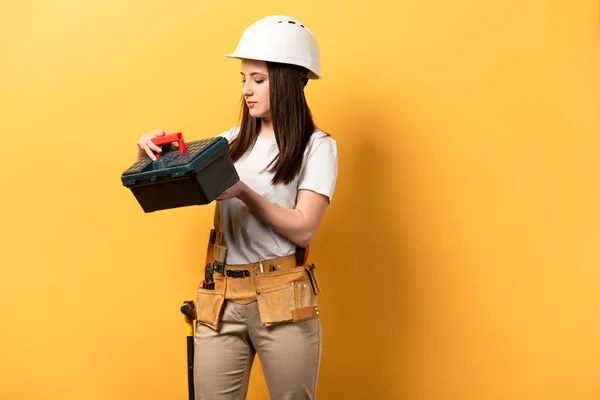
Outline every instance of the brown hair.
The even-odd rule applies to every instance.
[[[274,172],[273,184],[281,183],[288,184],[293,181],[301,169],[306,146],[316,127],[313,121],[312,114],[305,98],[304,90],[307,80],[307,70],[301,67],[285,64],[267,62],[270,90],[270,107],[276,142],[279,149],[279,154],[266,168],[270,172]],[[261,120],[250,116],[248,107],[242,96],[242,111],[240,127],[240,133],[231,144],[231,157],[234,162],[240,158],[254,145],[260,130]]]

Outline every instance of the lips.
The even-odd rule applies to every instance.
[[[253,108],[255,106],[256,102],[247,102],[247,106],[250,108]]]

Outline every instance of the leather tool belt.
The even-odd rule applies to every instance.
[[[223,246],[222,234],[212,229],[207,253],[206,276],[212,275],[212,280],[209,284],[205,281],[198,287],[196,305],[198,322],[217,330],[225,299],[240,304],[248,304],[257,300],[262,324],[268,326],[284,322],[292,322],[315,318],[319,316],[317,297],[321,292],[320,286],[315,271],[315,265],[302,260],[303,265],[298,265],[296,254],[249,264],[239,265],[230,265],[214,261],[214,245]]]

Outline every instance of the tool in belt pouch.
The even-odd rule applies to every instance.
[[[226,249],[223,245],[222,233],[213,229],[210,234],[209,242],[206,255],[205,274],[204,280],[197,290],[196,306],[197,312],[197,321],[214,329],[217,329],[220,316],[225,297],[226,281],[222,274],[224,267],[224,262],[226,254]],[[220,273],[215,275],[215,272]]]

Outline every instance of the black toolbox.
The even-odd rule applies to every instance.
[[[145,213],[161,210],[196,205],[202,205],[210,203],[225,190],[237,182],[239,178],[229,154],[229,143],[225,137],[216,137],[185,143],[180,132],[161,137],[157,137],[151,140],[158,146],[169,144],[163,148],[163,153],[156,154],[158,158],[154,162],[148,155],[135,163],[122,173],[121,179],[124,186],[130,189]],[[173,146],[171,142],[178,142],[179,148]]]

